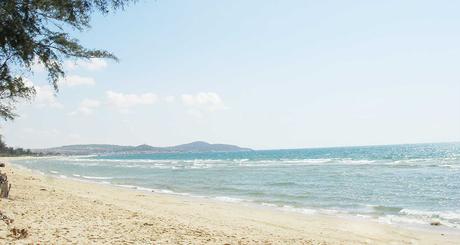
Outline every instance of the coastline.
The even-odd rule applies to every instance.
[[[460,239],[458,234],[444,233],[441,229],[417,230],[360,219],[350,219],[331,215],[313,214],[308,215],[271,209],[201,198],[154,193],[70,179],[57,178],[36,173],[31,170],[15,167],[7,162],[7,167],[0,170],[7,173],[9,180],[12,185],[10,199],[1,199],[1,212],[15,221],[7,228],[27,229],[29,237],[17,241],[21,243],[41,242],[46,243],[110,243],[114,244],[137,243],[143,244],[148,243],[164,244],[193,242],[195,244],[250,244],[259,243],[278,244],[282,243],[297,244],[456,244]],[[2,224],[0,240],[12,242],[16,241],[13,237],[7,236],[6,225]],[[9,162],[4,157],[2,161]]]

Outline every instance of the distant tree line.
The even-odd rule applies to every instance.
[[[1,135],[0,137],[0,156],[27,156],[38,155],[38,154],[33,152],[29,149],[18,148],[8,147],[5,142],[4,143]]]

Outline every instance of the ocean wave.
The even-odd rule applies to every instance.
[[[430,219],[437,218],[449,221],[455,222],[460,224],[460,212],[449,211],[445,211],[441,212],[442,211],[426,211],[410,209],[401,209],[400,213],[405,215],[424,218],[426,219]]]
[[[165,194],[177,195],[184,196],[192,196],[191,194],[187,193],[176,192],[166,189],[160,189],[144,187],[135,185],[123,184],[112,184],[114,185],[118,187],[129,189],[139,190],[140,191],[156,193]],[[109,183],[111,184],[113,183]]]
[[[52,158],[43,158],[31,160],[37,163],[50,161],[62,164],[67,164],[87,167],[98,166],[103,166],[119,168],[141,168],[164,169],[198,169],[213,168],[217,167],[221,168],[236,167],[248,167],[253,168],[260,167],[313,166],[330,165],[328,166],[339,165],[361,165],[386,166],[398,168],[415,167],[423,166],[426,167],[440,167],[456,169],[460,169],[460,159],[456,157],[425,158],[407,159],[364,159],[342,158],[290,158],[268,159],[251,159],[247,158],[223,159],[128,159],[98,158],[76,157],[56,157]]]
[[[440,212],[442,211],[427,211],[411,209],[402,209],[396,214],[391,214],[381,215],[377,216],[377,220],[382,223],[395,224],[400,223],[422,225],[428,226],[434,221],[440,222],[442,225],[453,228],[460,228],[460,212],[448,211]]]
[[[269,183],[266,185],[273,186],[291,186],[298,185],[298,183],[291,181],[284,181],[282,182],[275,182]]]
[[[402,223],[410,224],[425,225],[430,224],[420,219],[406,217],[402,216],[394,215],[385,215],[387,216],[382,216],[377,218],[377,221],[383,223],[389,224]]]
[[[277,204],[269,202],[260,202],[259,205],[277,209],[278,210],[282,210],[282,211],[299,213],[311,215],[314,214],[323,214],[334,215],[340,212],[339,210],[328,209],[316,208],[300,207],[296,207],[289,205]]]
[[[441,167],[449,168],[451,169],[460,170],[460,164],[444,164],[442,165],[438,165]]]

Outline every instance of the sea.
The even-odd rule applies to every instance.
[[[50,175],[58,177],[91,181],[144,191],[176,195],[209,198],[227,202],[233,202],[263,206],[306,215],[315,214],[349,215],[391,224],[409,224],[429,227],[432,221],[440,222],[442,226],[456,230],[460,229],[460,143],[441,143],[439,144],[422,144],[321,148],[278,150],[261,150],[241,152],[173,153],[43,157],[13,160],[12,163]]]

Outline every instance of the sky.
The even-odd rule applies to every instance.
[[[71,144],[104,143],[127,145],[149,144],[155,146],[168,146],[199,140],[265,149],[460,141],[460,1],[389,0],[385,1],[282,1],[142,0],[124,10],[104,16],[93,16],[91,30],[75,34],[85,46],[111,51],[119,57],[119,63],[110,60],[66,61],[67,78],[60,82],[60,91],[56,95],[47,83],[43,69],[37,63],[28,79],[37,87],[38,93],[34,101],[21,103],[18,107],[19,119],[1,123],[1,132],[8,145],[32,148],[40,148]]]

